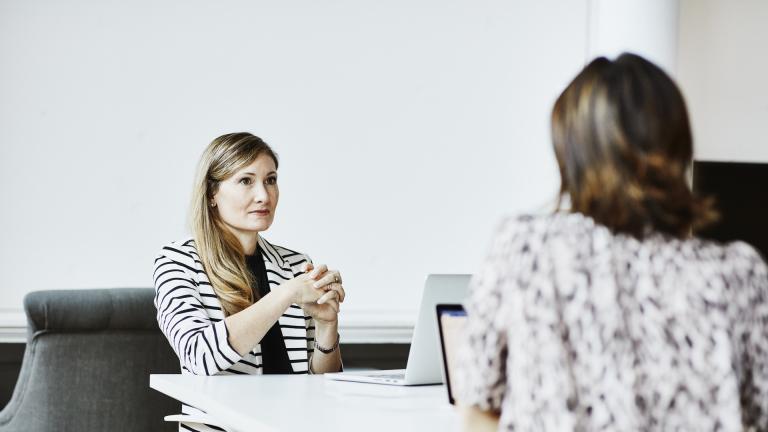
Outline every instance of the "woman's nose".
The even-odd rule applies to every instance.
[[[254,194],[254,201],[257,202],[267,202],[269,198],[269,196],[266,189],[263,184],[262,185],[258,185],[255,187]]]

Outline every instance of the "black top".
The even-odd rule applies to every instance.
[[[279,322],[275,322],[260,342],[261,346],[262,366],[264,374],[285,374],[292,373],[292,369],[283,337],[279,326]],[[258,297],[262,298],[270,292],[269,283],[267,276],[261,248],[257,246],[257,249],[253,255],[246,256],[246,263],[248,268],[254,277],[255,286],[253,287],[254,291],[258,290]]]

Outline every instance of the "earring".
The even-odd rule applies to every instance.
[[[210,206],[212,207],[216,207],[216,204],[214,200],[211,200],[210,202]]]

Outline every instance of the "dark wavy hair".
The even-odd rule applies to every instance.
[[[615,232],[628,234],[640,238],[653,231],[666,233],[682,239],[689,236],[692,228],[704,227],[718,218],[711,199],[694,196],[686,179],[693,152],[692,138],[686,106],[680,91],[670,77],[656,65],[637,55],[625,53],[613,61],[600,57],[588,64],[558,97],[552,112],[552,139],[561,177],[559,209],[565,196],[570,199],[571,211],[586,215]]]

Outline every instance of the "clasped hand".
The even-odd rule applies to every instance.
[[[307,262],[303,269],[305,273],[287,282],[294,291],[294,302],[302,307],[307,314],[311,316],[317,321],[328,323],[337,321],[341,303],[344,301],[345,295],[340,273],[335,270],[329,270],[326,265],[320,265],[316,267]]]

